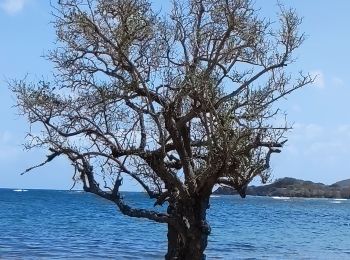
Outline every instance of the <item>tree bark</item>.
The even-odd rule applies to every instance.
[[[175,203],[170,203],[168,207],[168,213],[176,217],[176,226],[169,224],[168,227],[168,250],[165,259],[168,260],[202,260],[206,259],[204,252],[207,246],[207,240],[210,233],[210,228],[206,220],[206,211],[209,206],[209,199],[195,199],[197,200],[179,201]]]

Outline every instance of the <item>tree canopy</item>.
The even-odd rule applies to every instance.
[[[285,133],[289,128],[286,123],[276,124],[276,120],[285,116],[278,108],[277,101],[314,80],[307,74],[300,73],[295,79],[285,68],[294,61],[292,55],[305,39],[298,30],[301,20],[293,10],[280,6],[279,25],[261,17],[250,0],[190,0],[174,1],[168,14],[156,9],[146,0],[61,0],[54,7],[54,24],[57,36],[57,47],[48,54],[56,69],[53,81],[32,83],[19,80],[12,82],[11,87],[17,98],[18,106],[31,124],[40,124],[43,130],[39,133],[30,131],[26,148],[40,147],[50,151],[46,161],[28,170],[49,162],[57,156],[67,156],[76,171],[73,180],[82,182],[85,191],[94,193],[116,203],[123,214],[135,217],[142,217],[169,224],[185,237],[186,232],[193,232],[191,218],[179,205],[184,201],[207,201],[215,184],[224,184],[233,187],[243,196],[248,183],[258,176],[265,182],[269,178],[270,158],[273,153],[279,153],[286,140]],[[124,175],[130,176],[160,205],[167,201],[172,208],[163,213],[130,207],[123,200],[119,191]]]

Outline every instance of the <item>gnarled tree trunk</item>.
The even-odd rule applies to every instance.
[[[176,226],[169,224],[168,227],[168,251],[165,257],[168,260],[178,259],[185,260],[201,260],[206,258],[204,252],[207,246],[207,240],[210,233],[210,228],[206,220],[206,211],[209,206],[209,198],[198,198],[189,200],[182,201],[178,201],[170,203],[168,209],[168,213],[172,215],[176,218]]]

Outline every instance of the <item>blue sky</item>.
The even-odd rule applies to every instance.
[[[301,69],[318,76],[314,85],[294,93],[280,104],[286,110],[290,122],[294,123],[294,128],[288,135],[289,140],[283,152],[272,159],[273,178],[288,176],[322,182],[329,184],[342,179],[350,178],[350,114],[350,74],[348,62],[350,58],[349,48],[350,44],[350,1],[346,0],[327,1],[323,0],[285,0],[280,2],[288,6],[294,7],[304,19],[301,29],[308,35],[307,40],[297,53],[298,60],[293,66],[293,70]],[[1,117],[0,130],[0,187],[19,188],[43,188],[68,189],[72,184],[72,169],[66,160],[60,159],[45,167],[23,176],[19,175],[24,169],[43,160],[46,151],[24,151],[22,146],[28,126],[23,118],[17,114],[17,110],[12,107],[16,101],[8,90],[6,81],[12,78],[27,78],[35,80],[48,77],[53,66],[41,56],[54,47],[55,34],[50,23],[51,18],[49,1],[35,0],[0,0],[0,113]],[[256,4],[264,15],[274,20],[276,8],[274,0],[257,0]],[[124,190],[137,190],[135,185],[127,182]],[[155,0],[156,5],[166,1]]]

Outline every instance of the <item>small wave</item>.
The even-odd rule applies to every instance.
[[[12,191],[17,192],[25,192],[29,190],[21,189],[15,189]]]
[[[339,204],[343,202],[341,201],[337,200],[334,200],[330,201],[330,203],[337,204]]]
[[[335,199],[332,200],[336,201],[347,201],[347,199],[339,198]]]
[[[218,198],[222,196],[216,195],[210,195],[211,198]]]
[[[272,196],[271,198],[279,200],[288,200],[291,198],[289,197],[282,197],[276,196]]]

